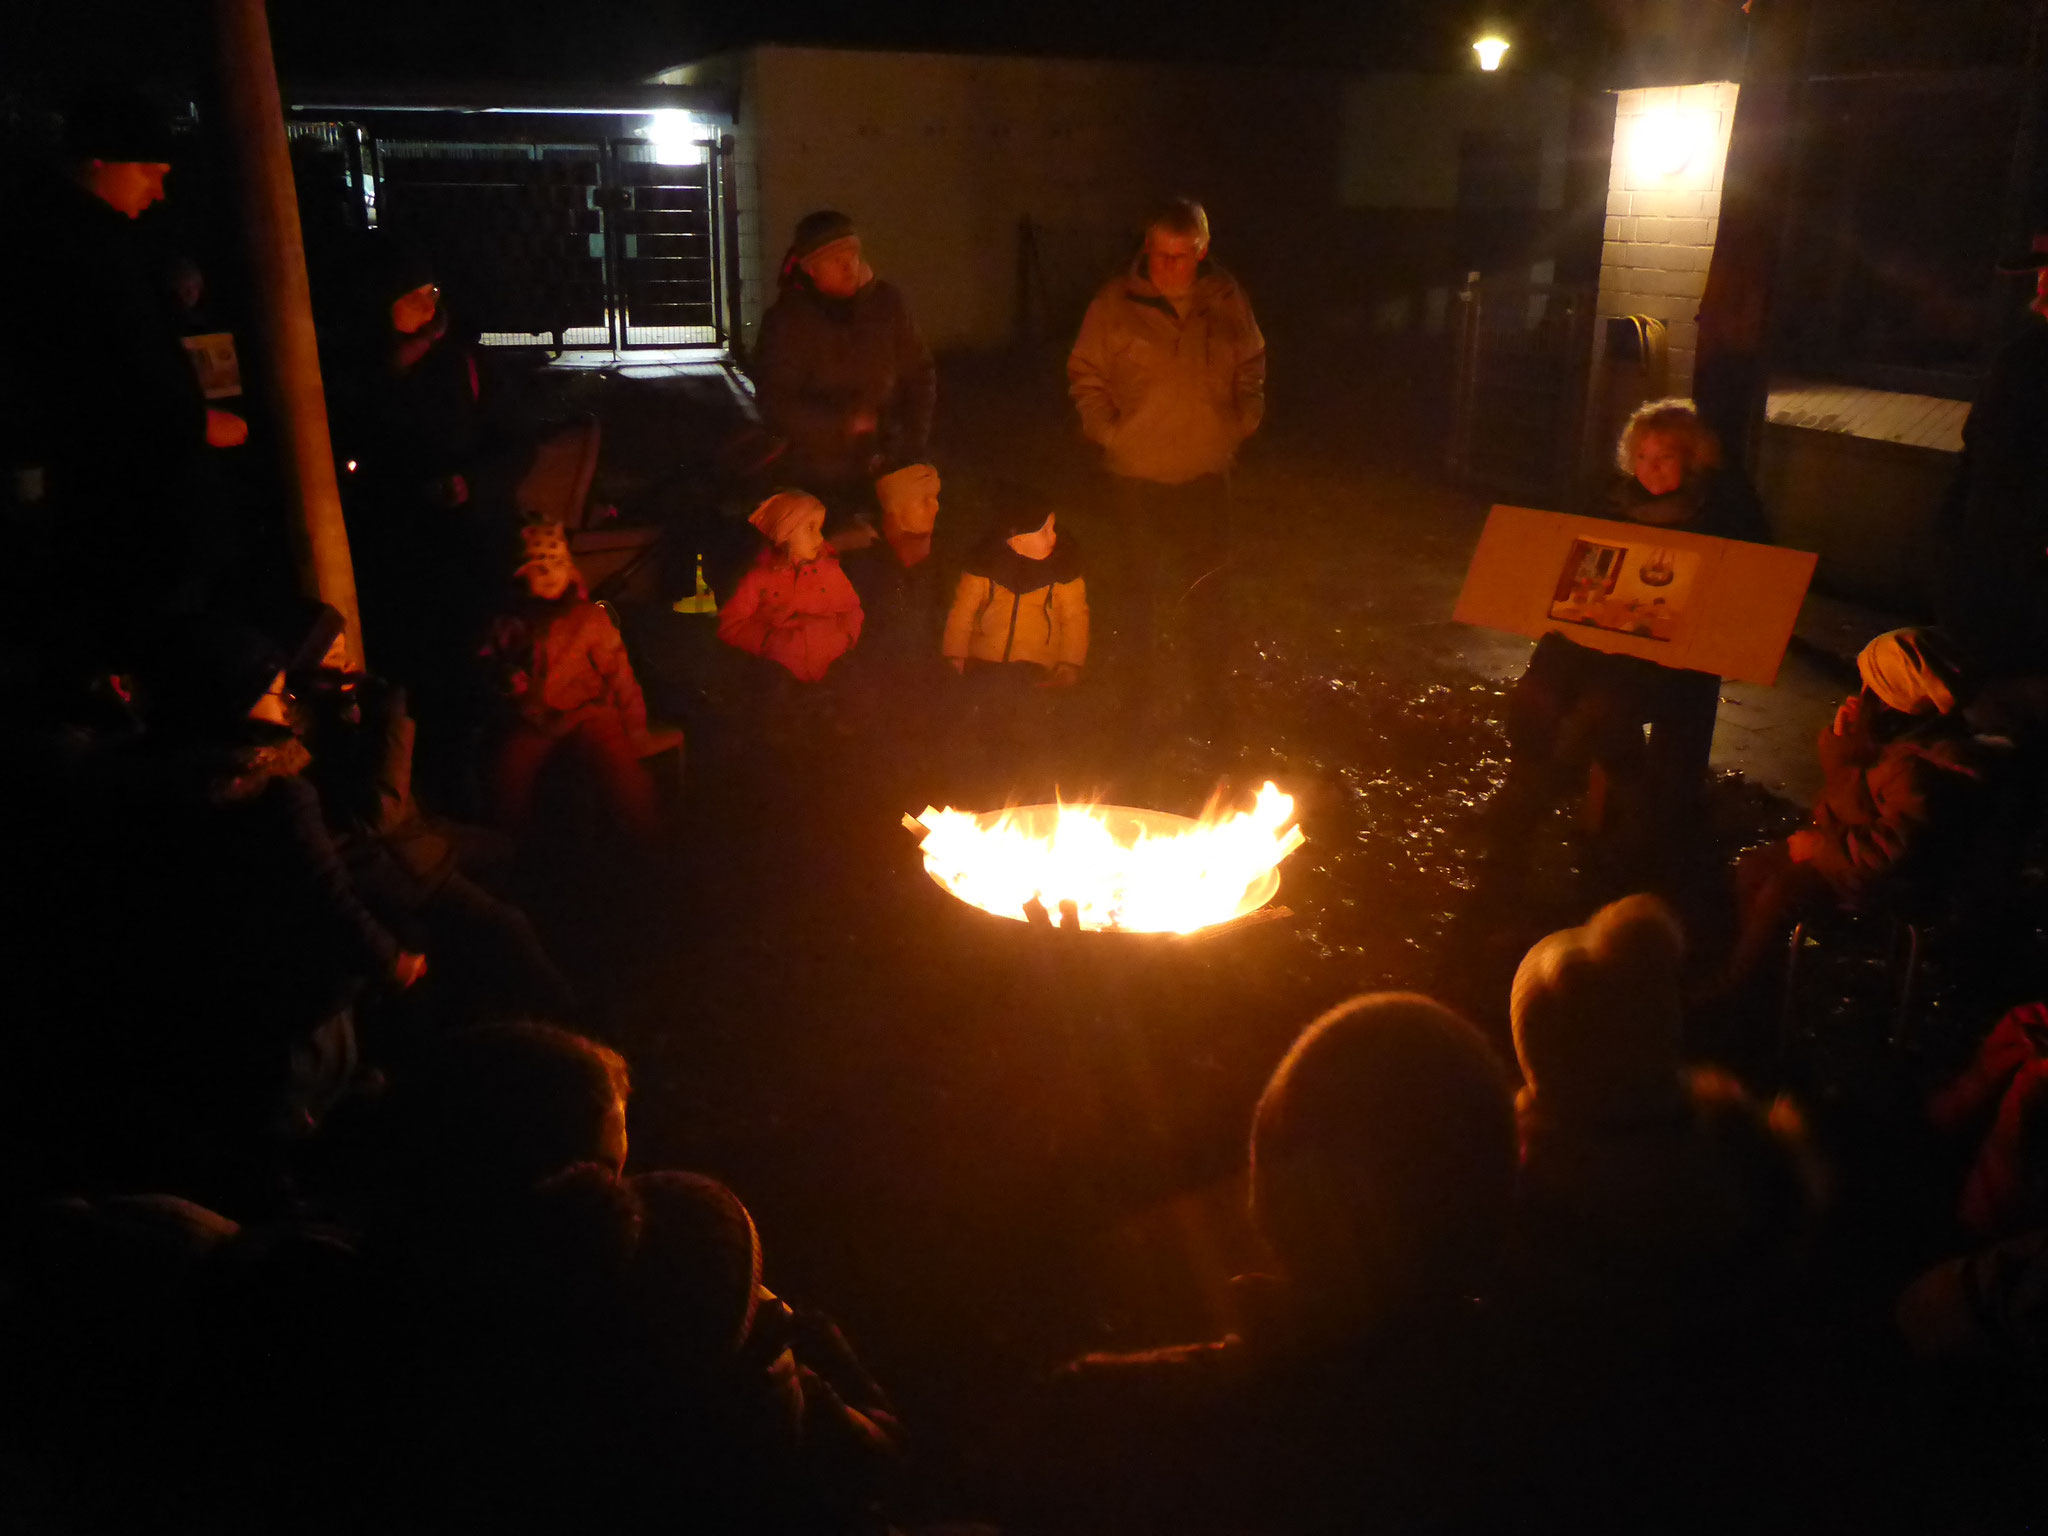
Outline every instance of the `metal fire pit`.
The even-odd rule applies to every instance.
[[[1246,888],[1231,918],[1185,933],[1156,930],[1082,929],[1073,902],[1063,902],[1059,910],[1050,911],[1035,899],[1014,914],[996,912],[972,902],[948,889],[919,853],[927,877],[953,904],[971,914],[1035,928],[1068,939],[1198,941],[1291,916],[1289,908],[1272,904],[1281,884],[1278,866],[1265,871]],[[1114,805],[1097,805],[1089,808],[1120,842],[1135,841],[1140,834],[1150,837],[1173,836],[1198,826],[1195,818],[1152,809]],[[1039,804],[978,813],[974,819],[986,831],[1007,820],[1032,837],[1051,837],[1061,808],[1056,804]],[[904,815],[905,827],[920,835],[925,829],[915,816]]]

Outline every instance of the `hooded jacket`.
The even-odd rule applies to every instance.
[[[859,639],[864,617],[859,599],[832,552],[795,566],[773,548],[764,549],[719,614],[718,635],[722,641],[782,665],[800,681],[815,682]]]
[[[512,667],[520,717],[527,726],[553,736],[565,735],[591,712],[609,707],[620,714],[628,740],[638,750],[648,742],[645,701],[623,641],[611,618],[598,604],[577,596],[553,604],[530,604],[525,613],[500,620],[494,629],[493,650]]]
[[[986,662],[1031,662],[1048,669],[1063,664],[1079,667],[1085,664],[1089,641],[1089,611],[1077,548],[1069,535],[1061,535],[1049,557],[1036,561],[1014,551],[1003,536],[992,536],[976,549],[964,566],[944,631],[942,653],[949,658],[966,658]]]
[[[1260,426],[1265,406],[1265,344],[1244,291],[1233,277],[1214,264],[1205,264],[1182,316],[1149,280],[1142,254],[1130,270],[1106,283],[1091,303],[1068,361],[1069,383],[1085,436],[1103,447],[1112,474],[1176,486],[1229,468],[1238,446]]]
[[[877,454],[887,469],[924,459],[936,397],[936,368],[899,290],[883,280],[870,280],[850,299],[834,299],[819,293],[801,273],[790,278],[763,319],[751,369],[765,425],[790,445],[778,472],[810,489],[845,485],[870,479]],[[876,437],[856,439],[848,431],[853,415],[871,411],[878,423]]]

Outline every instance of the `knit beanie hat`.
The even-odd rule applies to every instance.
[[[1682,928],[1668,906],[1656,897],[1638,894],[1606,906],[1583,927],[1554,932],[1534,945],[1517,969],[1509,1004],[1516,1050],[1532,1097],[1555,1114],[1595,1121],[1625,1121],[1668,1112],[1680,1094],[1680,967],[1684,943]]]
[[[1255,1110],[1251,1144],[1251,1212],[1260,1231],[1295,1282],[1340,1281],[1364,1268],[1406,1288],[1461,1286],[1492,1256],[1506,1228],[1515,1176],[1516,1154],[1510,1095],[1498,1059],[1472,1024],[1426,996],[1385,993],[1360,996],[1329,1011],[1304,1030],[1275,1071]]]
[[[798,222],[792,241],[780,268],[779,281],[785,286],[793,281],[805,260],[830,246],[845,240],[858,238],[858,231],[850,217],[834,210],[819,210],[807,215]]]
[[[588,596],[583,579],[573,560],[563,524],[558,521],[536,519],[523,524],[520,530],[520,563],[514,573],[515,579],[523,579],[528,572],[551,569],[559,570],[566,575],[568,588],[581,596]]]
[[[278,601],[268,611],[256,615],[258,627],[276,644],[284,656],[287,675],[296,676],[315,670],[336,638],[344,632],[345,623],[339,611],[319,599],[293,592]]]
[[[833,210],[819,210],[805,216],[797,224],[790,249],[793,258],[800,261],[842,240],[858,238],[856,226],[849,216]]]
[[[201,614],[172,624],[136,673],[146,724],[151,731],[164,735],[215,740],[241,740],[251,735],[248,713],[285,668],[286,655],[271,639],[253,628],[225,618]]]
[[[168,117],[144,92],[130,85],[102,83],[79,89],[63,103],[63,152],[72,159],[122,163],[170,164],[174,157],[174,141]]]
[[[1907,628],[1879,635],[1858,655],[1858,669],[1865,687],[1890,709],[1909,715],[1953,712],[1965,691],[1966,662],[1937,631]]]
[[[822,528],[826,513],[824,505],[815,497],[800,491],[781,491],[759,504],[748,520],[777,548],[783,548],[796,530],[809,521]]]
[[[629,1301],[644,1319],[671,1365],[699,1370],[731,1357],[745,1343],[757,1310],[763,1259],[757,1230],[743,1203],[726,1186],[711,1178],[679,1171],[639,1175],[629,1181],[642,1213],[639,1242],[628,1280]]]

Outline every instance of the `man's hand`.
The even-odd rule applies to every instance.
[[[240,446],[246,442],[249,430],[246,420],[233,413],[210,406],[206,410],[205,436],[209,446],[222,449]]]
[[[839,554],[864,549],[875,543],[879,536],[877,529],[865,516],[860,516],[851,525],[826,540],[827,547]]]
[[[1859,719],[1861,694],[1849,696],[1837,709],[1831,731],[1836,737],[1848,735]]]
[[[416,952],[405,951],[400,953],[393,967],[392,979],[401,990],[409,989],[423,977],[427,970],[427,960],[424,955]]]
[[[1825,848],[1826,840],[1821,832],[1809,828],[1795,832],[1787,840],[1787,855],[1796,863],[1812,862]]]
[[[460,474],[453,474],[433,482],[434,493],[440,505],[451,508],[462,506],[469,501],[470,491],[466,478]]]

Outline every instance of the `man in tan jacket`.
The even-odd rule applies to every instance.
[[[1108,282],[1092,301],[1067,364],[1070,389],[1086,436],[1102,447],[1109,474],[1123,588],[1115,609],[1135,698],[1141,703],[1160,686],[1153,660],[1163,610],[1187,606],[1196,695],[1203,725],[1220,728],[1227,718],[1224,682],[1229,666],[1230,467],[1239,444],[1258,427],[1264,412],[1265,345],[1247,298],[1233,277],[1209,261],[1209,224],[1200,204],[1178,198],[1162,206],[1147,226],[1145,246],[1129,270]]]

